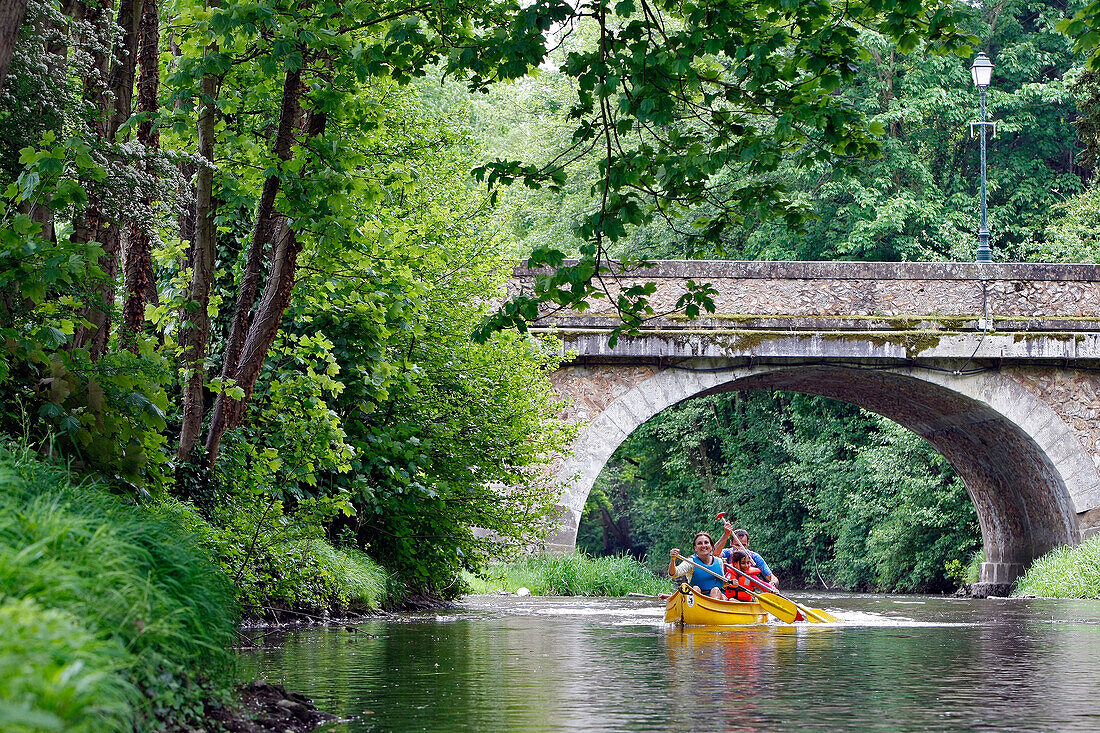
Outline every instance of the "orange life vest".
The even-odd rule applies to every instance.
[[[745,575],[739,574],[732,566],[728,566],[725,572],[727,578],[738,584],[729,586],[725,589],[725,593],[728,600],[734,600],[748,602],[755,600],[754,596],[742,588],[747,588],[755,590],[753,580],[760,576],[761,572],[758,567],[752,566]]]

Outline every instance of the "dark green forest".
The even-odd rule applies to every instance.
[[[539,544],[553,525],[554,494],[542,467],[571,441],[548,380],[559,361],[557,344],[526,333],[541,307],[581,307],[604,294],[598,274],[660,258],[926,260],[973,259],[979,152],[967,129],[978,109],[967,66],[980,49],[997,64],[988,104],[999,129],[988,160],[992,241],[996,260],[1095,261],[1100,223],[1094,170],[1100,150],[1100,76],[1089,68],[1100,4],[1009,1],[984,6],[945,0],[832,2],[627,0],[437,0],[12,0],[0,10],[0,617],[15,633],[0,643],[0,682],[29,693],[0,707],[3,729],[127,730],[193,719],[231,676],[228,646],[240,618],[318,617],[378,607],[438,603],[462,595],[467,578]],[[730,509],[788,582],[877,590],[951,590],[980,546],[973,509],[949,465],[914,435],[851,406],[796,394],[745,393],[697,399],[658,416],[620,447],[591,496],[580,545],[593,553],[661,554]],[[625,334],[653,315],[644,286],[615,301]],[[503,286],[517,261],[548,268],[533,293],[507,298]],[[708,309],[708,285],[700,282],[679,305],[690,317]],[[5,644],[39,654],[34,665],[16,664]],[[58,672],[78,658],[87,681]]]

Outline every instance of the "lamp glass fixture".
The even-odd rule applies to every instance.
[[[990,59],[983,53],[979,53],[975,59],[970,69],[974,83],[979,88],[984,88],[990,86],[993,65]]]

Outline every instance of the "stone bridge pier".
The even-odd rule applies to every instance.
[[[587,495],[610,455],[632,431],[662,410],[693,397],[735,390],[783,390],[819,395],[851,403],[895,421],[930,442],[960,474],[979,516],[985,556],[976,595],[1005,594],[1033,560],[1057,546],[1074,545],[1100,531],[1100,269],[1090,265],[981,265],[969,263],[797,263],[691,261],[658,263],[654,268],[617,277],[617,288],[650,281],[659,287],[651,300],[657,313],[670,311],[688,279],[710,282],[718,289],[717,313],[691,322],[674,316],[654,318],[640,334],[609,346],[609,332],[618,321],[608,309],[546,316],[536,324],[538,331],[555,336],[569,359],[553,376],[555,390],[567,401],[561,417],[582,426],[571,453],[558,461],[554,471],[561,488],[561,527],[548,549],[571,552]],[[518,269],[512,288],[527,288],[536,273]]]

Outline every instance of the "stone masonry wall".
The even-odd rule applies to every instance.
[[[1051,367],[1017,368],[1005,370],[1008,377],[1014,380],[1051,408],[1074,433],[1091,458],[1094,465],[1100,472],[1100,373],[1078,369]],[[1080,517],[1083,540],[1100,533],[1100,509],[1095,509]]]
[[[793,317],[831,316],[850,317],[897,316],[979,317],[987,312],[1003,318],[1100,318],[1100,265],[1063,265],[944,263],[773,262],[739,262],[675,261],[605,279],[610,298],[594,299],[586,313],[556,313],[548,320],[563,324],[575,319],[614,315],[613,301],[618,292],[633,285],[650,282],[658,288],[649,300],[657,314],[672,313],[688,279],[712,284],[719,293],[715,297],[716,313],[706,317],[717,318],[758,315]],[[531,289],[535,272],[519,268],[511,288],[513,293]]]
[[[555,394],[566,402],[559,415],[560,419],[568,423],[586,423],[596,418],[614,401],[638,384],[652,377],[658,370],[653,366],[621,365],[570,366],[555,372],[550,377]]]

